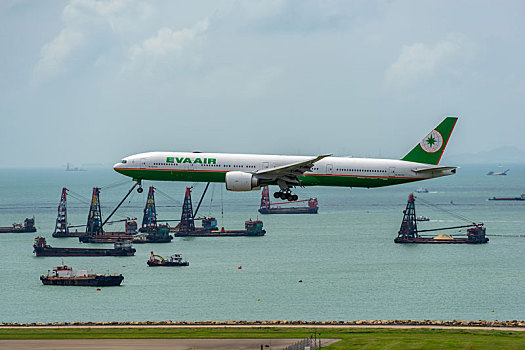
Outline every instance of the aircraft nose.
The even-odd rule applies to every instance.
[[[121,170],[124,166],[125,165],[121,162],[117,162],[119,163],[114,164],[113,168],[115,171],[120,173],[120,168]]]

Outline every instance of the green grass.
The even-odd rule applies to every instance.
[[[525,331],[512,331],[448,329],[391,329],[369,328],[279,328],[275,327],[269,328],[262,327],[236,328],[223,327],[213,328],[178,328],[174,327],[160,328],[146,326],[137,328],[70,328],[66,327],[55,329],[21,328],[11,329],[0,329],[0,339],[82,339],[155,338],[302,338],[310,336],[315,331],[320,331],[323,338],[337,338],[343,341],[334,344],[326,349],[347,349],[351,348],[368,349],[525,349]]]

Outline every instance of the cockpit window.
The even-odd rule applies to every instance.
[[[121,162],[124,164],[128,163],[127,162],[127,160],[122,160]]]

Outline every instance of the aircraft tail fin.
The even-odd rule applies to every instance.
[[[456,117],[446,117],[438,126],[422,139],[420,143],[413,148],[409,153],[404,156],[401,160],[436,165],[438,165],[458,118]]]

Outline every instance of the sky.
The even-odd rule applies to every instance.
[[[128,155],[149,151],[188,151],[311,155],[329,153],[341,156],[401,158],[446,116],[454,115],[460,118],[444,155],[485,152],[505,145],[523,150],[525,83],[525,1],[395,1],[228,0],[192,1],[82,0],[58,1],[6,0],[0,1],[0,168],[37,167],[63,167],[67,164],[113,164]]]

